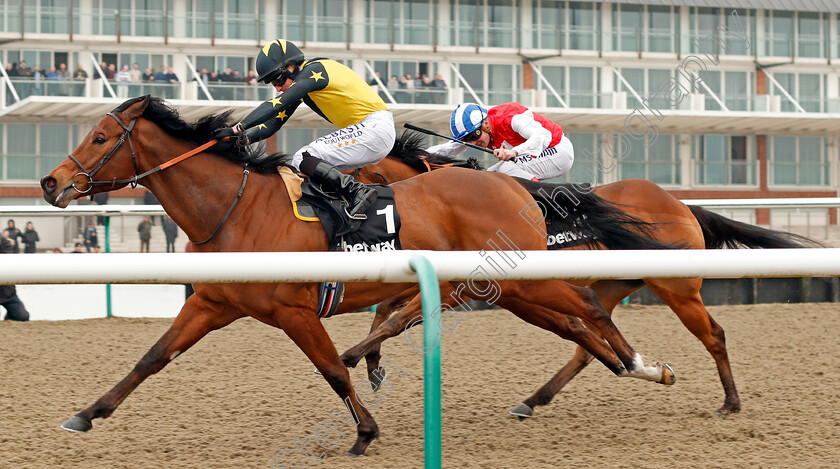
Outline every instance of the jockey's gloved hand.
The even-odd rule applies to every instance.
[[[235,136],[236,138],[236,133],[232,127],[227,128],[222,128],[218,129],[213,132],[213,138],[219,141],[219,143],[223,142],[227,138],[232,141]]]

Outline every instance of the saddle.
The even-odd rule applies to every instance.
[[[310,180],[303,180],[290,168],[284,166],[277,169],[288,191],[295,215],[300,220],[310,222],[320,222],[326,233],[330,251],[341,251],[356,252],[397,250],[401,248],[399,237],[401,222],[394,198],[394,190],[384,185],[371,185],[378,193],[377,199],[365,212],[365,219],[351,219],[347,214],[348,203],[336,194],[329,192]],[[344,285],[340,282],[323,282],[319,290],[318,314],[320,318],[328,317],[334,313],[343,298]]]

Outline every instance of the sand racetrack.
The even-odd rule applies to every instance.
[[[505,311],[469,312],[454,332],[445,335],[443,365],[444,466],[461,468],[534,467],[730,468],[840,467],[840,348],[837,330],[840,323],[840,304],[713,307],[710,312],[726,330],[730,355],[743,406],[742,413],[722,419],[713,414],[724,398],[713,360],[667,308],[632,306],[617,309],[615,321],[633,346],[645,355],[671,363],[679,379],[673,387],[637,380],[616,378],[599,363],[593,363],[548,406],[537,409],[534,419],[518,421],[507,411],[546,381],[572,355],[573,345],[525,324]],[[245,318],[209,336],[139,387],[109,419],[95,419],[93,430],[84,436],[63,431],[59,425],[115,385],[168,327],[170,319],[100,319],[58,322],[0,323],[0,467],[50,467],[120,468],[151,467],[271,467],[275,454],[310,436],[309,449],[320,452],[313,440],[316,426],[336,411],[347,416],[341,402],[301,353],[281,331]],[[311,467],[338,468],[422,467],[422,358],[402,338],[385,343],[382,354],[403,369],[407,377],[388,376],[392,385],[372,412],[382,432],[363,457],[354,460],[344,455],[356,436],[350,423],[337,423],[348,438]],[[340,352],[365,336],[371,315],[357,314],[324,321]],[[362,367],[350,372],[358,390],[365,377]],[[288,455],[277,468],[295,460]]]

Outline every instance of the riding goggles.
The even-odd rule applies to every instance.
[[[292,78],[292,73],[286,69],[280,70],[278,75],[269,81],[270,84],[277,87],[282,87],[286,83],[287,79]]]
[[[466,135],[462,138],[462,141],[467,142],[471,142],[477,140],[481,137],[482,131],[481,127],[479,127],[479,128],[472,132]]]

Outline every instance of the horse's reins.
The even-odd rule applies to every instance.
[[[200,153],[216,144],[218,140],[214,139],[194,149],[180,155],[149,170],[139,174],[136,155],[130,137],[137,118],[131,120],[126,126],[112,111],[106,114],[112,117],[124,130],[118,141],[90,172],[71,153],[67,155],[82,170],[74,176],[71,187],[80,194],[87,194],[94,186],[103,185],[110,185],[111,189],[120,184],[130,184],[132,188],[136,187],[139,180],[157,172],[161,171]],[[104,165],[108,163],[115,153],[119,150],[126,140],[128,141],[135,172],[134,177],[122,179],[115,178],[110,181],[94,181],[93,177]],[[244,168],[243,179],[237,195],[221,220],[212,233],[205,241],[191,243],[195,245],[205,244],[212,240],[219,232],[243,194],[249,174],[247,162]],[[83,191],[77,187],[76,178],[79,174],[87,178],[87,189]]]

